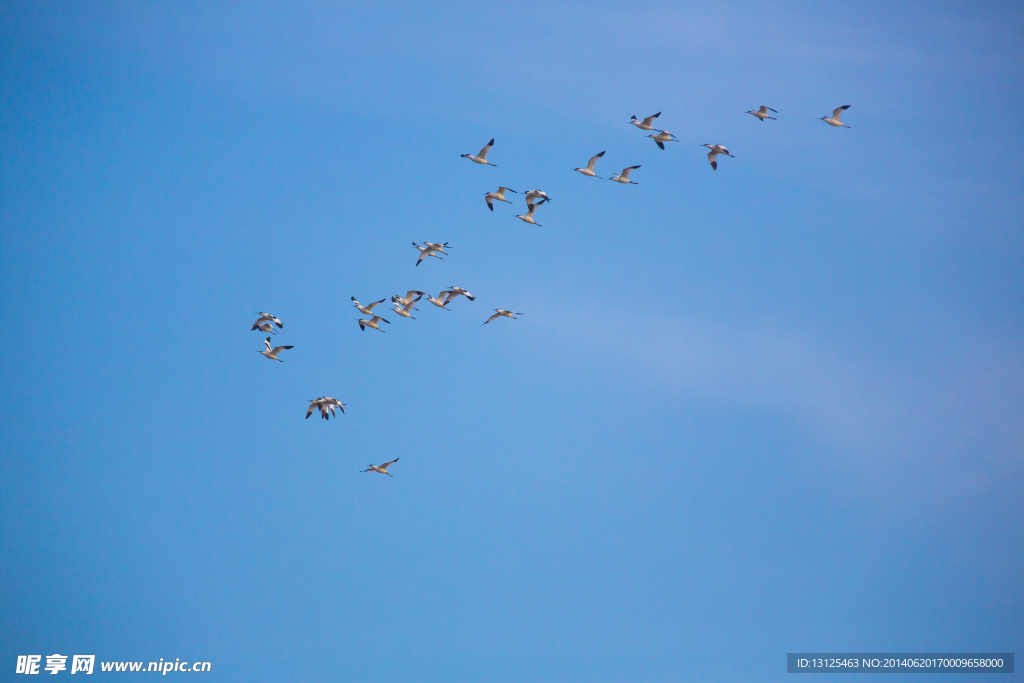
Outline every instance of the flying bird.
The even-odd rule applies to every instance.
[[[266,351],[260,351],[260,353],[269,359],[276,360],[284,362],[276,356],[280,351],[295,348],[292,346],[280,346],[272,348],[270,344],[270,337],[266,337],[265,341]]]
[[[489,209],[493,212],[493,202],[494,200],[510,203],[513,203],[506,199],[504,195],[506,191],[517,193],[516,191],[506,187],[500,186],[497,191],[485,193],[485,200]]]
[[[474,296],[466,290],[460,287],[450,286],[451,293],[448,297],[446,303],[451,300],[460,295],[464,296],[471,301],[474,301],[476,297]]]
[[[267,313],[260,312],[257,314],[261,316],[257,321],[257,325],[266,322],[272,322],[277,325],[278,328],[283,328],[283,323],[279,319],[272,315]]]
[[[378,466],[376,465],[370,464],[367,469],[361,472],[371,472],[371,471],[388,475],[394,477],[387,470],[388,467],[393,464],[399,460],[399,457],[394,460]]]
[[[390,322],[377,315],[373,315],[371,319],[368,320],[364,319],[359,319],[358,322],[361,331],[365,331],[365,327],[370,327],[383,333],[384,331],[379,328],[379,322],[381,321],[390,324]]]
[[[415,304],[419,301],[421,297],[417,297],[406,304],[401,304],[394,300],[394,312],[400,316],[415,319],[411,314],[411,310],[415,310]]]
[[[657,114],[647,117],[641,121],[634,115],[631,118],[630,123],[643,130],[656,130],[651,123],[660,116],[661,112],[658,112]]]
[[[594,168],[597,160],[605,155],[605,151],[603,151],[595,155],[591,158],[585,168],[576,168],[572,169],[586,176],[602,178],[596,175]]]
[[[708,154],[708,158],[713,170],[717,170],[717,163],[716,159],[719,154],[723,154],[735,158],[723,145],[714,145],[704,144],[704,146],[711,150]]]
[[[277,333],[273,325],[268,322],[261,324],[258,320],[251,329],[252,332],[258,330],[262,332],[276,335]]]
[[[427,256],[432,256],[444,261],[444,259],[436,252],[445,253],[442,248],[448,244],[439,245],[428,243],[421,247],[418,243],[413,242],[412,245],[420,251],[420,255],[415,266],[418,266]]]
[[[428,301],[438,307],[443,308],[450,311],[446,306],[448,299],[446,295],[452,293],[447,290],[442,290],[436,298],[428,294],[427,297]]]
[[[535,204],[533,203],[541,204],[546,201],[550,202],[551,198],[543,191],[539,190],[530,190],[525,193],[525,195],[528,206]]]
[[[778,113],[777,111],[769,107],[763,105],[757,110],[753,110],[746,112],[756,117],[763,122],[765,119],[778,120],[774,117],[772,117],[766,113],[770,111],[774,113]]]
[[[416,301],[426,293],[416,290],[409,290],[403,298],[396,295],[391,297],[391,302],[404,306],[414,300],[412,296],[417,295]]]
[[[541,227],[543,226],[535,221],[534,216],[535,210],[544,202],[542,201],[535,204],[528,204],[528,212],[524,215],[516,215],[516,217],[525,222]]]
[[[629,167],[624,169],[621,174],[614,174],[609,180],[625,184],[639,184],[628,179],[632,171],[641,167],[639,164],[635,166]]]
[[[344,415],[344,404],[336,399],[329,397],[320,397],[310,401],[311,405],[307,409],[306,420],[310,417],[314,410],[318,409],[321,414],[321,418],[327,420],[332,416],[336,416],[334,409],[336,406]]]
[[[482,324],[485,325],[494,320],[500,317],[508,317],[514,319],[518,319],[513,316],[519,315],[523,315],[523,313],[515,312],[507,310],[499,309],[493,309],[497,312],[488,318],[489,319]]]
[[[840,127],[844,127],[851,128],[851,127],[841,122],[840,119],[842,112],[850,108],[851,105],[843,105],[833,110],[832,118],[826,117],[822,117],[820,118],[831,126]]]
[[[679,142],[669,131],[660,130],[657,135],[649,135],[646,137],[652,138],[661,149],[665,150],[664,142]]]
[[[488,144],[482,148],[477,155],[463,154],[460,157],[467,158],[476,163],[486,165],[496,166],[486,160],[487,155],[495,143],[493,137]]]
[[[361,305],[354,297],[350,297],[352,302],[357,310],[365,315],[371,316],[375,314],[371,313],[373,309],[386,300],[384,299],[380,300],[366,305],[366,306]]]

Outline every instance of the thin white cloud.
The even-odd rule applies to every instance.
[[[613,363],[645,382],[658,383],[684,395],[772,411],[791,420],[826,445],[846,469],[865,478],[887,477],[902,487],[912,479],[920,485],[910,496],[940,495],[945,499],[976,496],[1024,473],[1024,347],[1019,344],[989,339],[953,354],[927,349],[928,362],[901,363],[892,358],[875,358],[797,331],[765,326],[735,327],[702,321],[678,319],[665,321],[628,319],[612,311],[597,311],[586,319],[546,321],[571,342],[616,358]]]

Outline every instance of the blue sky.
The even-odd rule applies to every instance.
[[[1024,304],[1022,210],[1024,11],[1018,3],[699,3],[331,4],[327,3],[1,3],[0,14],[0,291],[4,315],[0,553],[2,681],[19,654],[94,653],[99,660],[208,659],[214,680],[491,681],[769,681],[784,678],[787,651],[1016,652],[1024,641]],[[414,322],[391,315],[386,334],[359,330],[349,296],[363,300],[459,284],[478,296],[442,311],[423,303]],[[523,202],[487,211],[481,194],[502,185],[549,192],[535,228],[514,219]],[[255,310],[281,316],[285,364],[263,360]],[[656,112],[680,141],[663,152],[626,121]],[[628,187],[571,172],[602,149],[601,175],[641,163]],[[340,420],[303,420],[308,399],[326,394],[349,404]],[[451,257],[416,267],[411,241],[451,242]],[[710,170],[702,143],[724,143],[736,157]],[[495,137],[491,169],[460,159]],[[847,131],[814,120],[847,103]],[[480,325],[495,307],[525,312],[520,319]],[[358,470],[399,456],[392,479]],[[743,113],[766,103],[780,119],[762,123]]]

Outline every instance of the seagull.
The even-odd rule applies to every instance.
[[[656,130],[651,123],[660,116],[661,112],[647,117],[641,121],[634,115],[631,118],[630,123],[643,130]]]
[[[273,325],[269,322],[261,324],[257,321],[250,330],[254,331],[258,330],[263,332],[272,334],[277,335],[276,331]]]
[[[624,169],[621,174],[614,174],[609,180],[625,184],[639,184],[628,179],[632,171],[641,167],[639,164],[635,166],[629,167]]]
[[[524,193],[529,207],[535,203],[541,204],[546,201],[550,202],[551,200],[544,191],[538,190],[531,190]]]
[[[395,313],[403,317],[415,319],[410,312],[415,309],[415,303],[418,302],[421,297],[417,297],[406,304],[401,304],[396,301],[394,304],[395,308],[393,309]]]
[[[370,464],[367,469],[361,472],[368,472],[372,471],[388,475],[394,477],[387,470],[388,467],[393,464],[399,460],[399,457],[394,460],[378,466],[376,465]]]
[[[354,302],[354,306],[362,313],[366,315],[373,316],[372,310],[377,306],[385,301],[385,299],[380,300],[369,304],[365,306],[361,305],[354,297],[350,297],[352,302]]]
[[[719,154],[724,154],[733,158],[735,158],[723,145],[712,145],[704,144],[704,146],[711,150],[708,154],[708,158],[713,170],[717,170],[717,163],[716,159]]]
[[[447,299],[446,303],[451,300],[460,295],[466,296],[470,301],[474,301],[476,297],[463,288],[454,286],[450,286],[451,293]]]
[[[409,290],[403,298],[396,295],[391,297],[391,302],[404,306],[413,301],[413,296],[417,294],[417,299],[425,294],[424,292],[416,290]]]
[[[336,407],[344,414],[344,404],[336,399],[328,397],[322,397],[311,400],[311,404],[307,410],[306,419],[308,419],[316,408],[321,412],[321,418],[327,420],[332,416],[336,416],[334,409]]]
[[[843,105],[833,110],[832,118],[824,117],[820,118],[831,126],[840,127],[844,127],[851,128],[848,125],[841,123],[840,118],[842,112],[850,108],[851,105]]]
[[[270,337],[266,337],[265,341],[266,351],[260,351],[260,353],[269,359],[277,360],[283,362],[281,359],[277,358],[278,353],[283,350],[292,349],[294,346],[282,346],[271,348],[270,343]]]
[[[371,319],[368,320],[364,319],[359,319],[358,321],[361,331],[365,331],[365,327],[370,327],[383,333],[384,331],[379,328],[379,322],[381,321],[390,324],[390,322],[377,315],[373,315]]]
[[[485,193],[485,200],[490,210],[493,212],[493,201],[495,200],[508,203],[512,203],[504,197],[506,191],[517,193],[516,191],[506,187],[500,186],[497,191]]]
[[[257,314],[261,316],[257,323],[262,323],[267,321],[272,322],[276,324],[278,328],[283,328],[283,324],[279,319],[274,316],[267,313],[260,312]]]
[[[421,247],[417,243],[413,242],[413,246],[417,248],[421,252],[416,264],[417,267],[427,256],[433,256],[441,260],[445,260],[442,257],[438,256],[436,252],[447,253],[436,247],[442,247],[447,245],[447,242],[443,245],[431,245],[431,243],[425,243],[426,246]]]
[[[647,137],[653,138],[660,149],[665,149],[663,142],[669,142],[678,141],[669,131],[660,130],[657,135],[648,135]]]
[[[428,294],[427,297],[428,301],[438,307],[443,308],[450,311],[450,309],[447,309],[446,304],[448,299],[446,295],[451,293],[447,290],[443,290],[436,298]]]
[[[778,120],[774,117],[772,117],[766,113],[770,111],[774,113],[778,113],[777,111],[769,107],[763,105],[757,110],[753,110],[746,112],[756,117],[763,122],[765,119]]]
[[[575,168],[572,170],[577,171],[586,176],[593,177],[601,177],[596,175],[594,169],[597,159],[603,157],[606,151],[602,151],[591,158],[585,168]]]
[[[493,309],[497,312],[490,317],[482,324],[484,325],[500,317],[507,317],[515,319],[514,315],[522,315],[524,314],[507,310],[499,309]]]
[[[476,163],[486,165],[496,166],[485,159],[494,144],[494,139],[492,138],[488,144],[482,148],[476,156],[469,154],[462,154],[462,158],[467,158]]]
[[[542,227],[542,225],[537,223],[536,222],[533,217],[534,213],[538,206],[543,203],[543,201],[535,204],[528,204],[528,210],[527,214],[523,215],[517,215],[516,217],[525,222]]]

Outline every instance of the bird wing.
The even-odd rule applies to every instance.
[[[761,108],[762,112],[766,110],[768,111],[772,111],[774,113],[778,113],[777,111],[771,108],[766,106],[762,106]]]
[[[267,351],[271,351],[270,341],[270,337],[265,338],[265,344]]]
[[[630,175],[633,170],[640,168],[640,165],[631,167],[625,168],[620,175],[621,178],[628,180]]]
[[[399,458],[397,458],[389,462],[380,465],[378,466],[382,469],[386,469],[392,464],[393,464],[399,460]]]
[[[477,156],[481,159],[485,159],[490,150],[494,144],[494,140],[493,137],[488,144],[482,148]]]
[[[501,315],[500,313],[495,313],[487,319],[484,324],[487,324],[495,319],[502,316]]]
[[[422,296],[426,293],[416,290],[410,290],[406,292],[405,300],[410,300],[413,295],[417,295]]]
[[[369,311],[371,311],[377,306],[381,303],[385,301],[385,299],[382,299],[382,300],[368,304],[368,305],[364,307]]]
[[[493,201],[491,196],[485,196],[485,201],[490,210],[493,212],[494,208],[493,207]]]
[[[390,324],[390,322],[383,318],[375,315],[373,318],[373,322],[382,321],[389,324]]]
[[[660,116],[661,112],[658,112],[657,114],[647,117],[643,120],[643,124],[646,125],[651,125],[654,120]]]
[[[317,402],[313,401],[308,408],[306,415],[306,420],[310,417],[312,413],[318,406]]]
[[[597,159],[603,157],[606,151],[601,151],[603,152],[597,154],[590,159],[586,167],[589,171],[593,172]]]
[[[277,355],[279,351],[284,350],[292,349],[294,347],[289,345],[290,346],[281,346],[273,348],[271,352],[272,355]]]
[[[848,109],[852,105],[843,105],[833,110],[833,114],[832,118],[837,121],[840,121],[840,117],[842,112]]]
[[[665,148],[663,142],[655,138],[654,140],[660,149],[661,148],[663,151]]]

